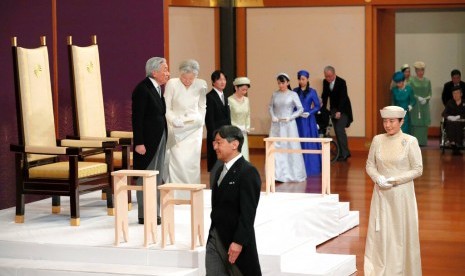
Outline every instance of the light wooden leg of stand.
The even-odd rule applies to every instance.
[[[191,191],[191,249],[194,250],[196,246],[197,242],[197,237],[202,247],[204,244],[204,229],[203,206],[203,190],[196,191]]]
[[[170,244],[174,244],[174,206],[171,202],[174,192],[166,190],[161,190],[161,205],[162,211],[161,209],[162,225],[162,243],[161,247],[164,248],[166,244],[167,235],[170,239]]]
[[[322,143],[322,193],[323,195],[328,194],[329,196],[330,192],[330,142],[326,142]]]
[[[266,158],[265,162],[266,184],[266,193],[269,194],[270,192],[274,193],[275,191],[275,159],[274,154],[275,147],[274,142],[267,141],[266,144]]]
[[[156,234],[157,224],[156,219],[157,215],[157,207],[156,200],[157,196],[156,181],[156,176],[150,177],[143,177],[143,186],[144,208],[144,246],[148,247],[149,243],[156,243]],[[126,203],[127,201],[127,195],[126,197]]]
[[[121,231],[123,234],[123,238],[126,243],[128,240],[128,223],[127,188],[127,176],[123,175],[119,176],[114,176],[114,197],[115,199],[114,203],[115,209],[115,245],[119,245],[120,241]]]

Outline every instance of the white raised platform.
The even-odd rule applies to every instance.
[[[0,210],[0,275],[28,275],[41,276],[70,275],[74,276],[119,275],[205,275],[205,247],[198,247],[194,250],[190,250],[190,215],[189,206],[181,205],[175,207],[176,232],[176,243],[161,249],[161,227],[158,227],[158,243],[147,248],[143,248],[143,226],[137,223],[137,207],[133,205],[133,210],[129,212],[129,241],[113,247],[114,237],[114,218],[106,215],[105,201],[100,200],[100,192],[95,192],[81,197],[81,226],[75,227],[69,226],[69,202],[67,197],[62,197],[62,213],[57,215],[51,214],[51,198],[26,205],[25,224],[14,224],[14,208]],[[350,275],[356,271],[354,255],[316,254],[316,246],[358,225],[359,221],[358,211],[350,211],[348,203],[338,202],[338,195],[330,195],[294,193],[277,193],[266,195],[262,193],[255,223],[258,250],[263,275]],[[211,208],[210,199],[210,190],[205,190],[205,232],[206,238],[210,223],[209,216]]]

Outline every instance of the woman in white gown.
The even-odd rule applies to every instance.
[[[394,106],[387,106],[380,111],[386,133],[374,137],[370,148],[366,165],[366,172],[376,184],[374,188],[371,202],[364,261],[364,271],[366,276],[422,276],[421,265],[419,236],[418,213],[413,180],[422,175],[423,168],[421,151],[416,138],[402,132],[401,127],[406,112],[402,107]]]
[[[168,160],[168,177],[167,181],[171,183],[184,183],[189,184],[196,183],[200,183],[200,168],[203,127],[204,123],[206,108],[206,99],[207,83],[203,80],[197,78],[199,71],[199,65],[197,61],[193,60],[186,60],[180,64],[179,70],[180,74],[180,78],[173,78],[168,81],[165,87],[166,117],[168,125],[167,158]]]
[[[247,134],[250,130],[250,108],[249,99],[246,95],[250,86],[250,80],[246,77],[239,77],[234,80],[233,84],[235,88],[234,94],[228,97],[228,101],[230,108],[231,120],[231,124],[236,126],[241,129],[244,139],[241,152],[244,158],[248,161],[250,161],[249,156],[248,138]]]
[[[273,93],[269,106],[269,110],[272,120],[270,132],[270,137],[299,137],[297,126],[295,119],[303,113],[303,107],[297,93],[293,92],[289,84],[290,80],[286,73],[278,73],[277,80],[279,90]],[[306,171],[302,154],[288,153],[275,153],[275,180],[281,182],[300,182],[306,180]],[[300,142],[275,142],[275,149],[283,148],[294,149],[301,149]]]

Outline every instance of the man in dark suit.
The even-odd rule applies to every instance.
[[[330,100],[330,111],[333,122],[334,128],[339,149],[339,161],[344,161],[351,156],[348,146],[348,141],[345,129],[353,122],[353,118],[351,104],[347,91],[347,88],[345,80],[336,75],[334,67],[330,66],[326,66],[324,69],[324,74],[322,98],[323,105],[322,107],[326,108],[328,99],[329,96]]]
[[[166,148],[167,130],[167,125],[165,115],[166,108],[161,88],[168,80],[170,75],[165,58],[153,57],[146,62],[146,78],[135,87],[132,96],[132,121],[134,145],[133,160],[133,168],[137,170],[158,170],[157,181],[157,185],[162,184],[163,174],[163,165]],[[144,224],[143,201],[143,196],[141,191],[137,191],[138,212],[138,218],[139,224]],[[157,194],[157,216],[157,223],[161,224],[160,211],[160,203],[159,194]],[[137,178],[136,185],[142,185],[142,178]]]
[[[444,106],[446,106],[447,102],[451,99],[452,99],[452,91],[458,88],[455,87],[460,87],[462,91],[465,91],[465,82],[461,81],[461,72],[457,69],[455,69],[451,71],[451,81],[445,83],[443,88],[442,97],[442,101]],[[465,100],[465,95],[462,95],[462,99]]]
[[[230,110],[227,98],[224,94],[224,89],[226,85],[227,79],[226,75],[220,70],[216,70],[211,75],[212,89],[206,96],[206,111],[205,122],[207,133],[207,168],[210,173],[217,160],[217,156],[213,147],[213,143],[214,139],[213,132],[222,126],[231,124]]]
[[[240,152],[244,139],[242,132],[238,127],[227,125],[214,132],[215,137],[214,146],[218,159],[225,164],[210,175],[214,180],[211,185],[212,195],[211,225],[206,248],[206,268],[207,276],[232,275],[241,275],[260,276],[261,272],[256,244],[254,228],[254,222],[260,195],[261,182],[259,174],[256,168],[246,161]]]

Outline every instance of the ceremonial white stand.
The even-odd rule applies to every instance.
[[[205,245],[191,250],[191,210],[189,205],[174,205],[176,227],[176,243],[161,249],[161,242],[144,247],[144,226],[137,223],[137,207],[128,212],[129,232],[128,242],[114,246],[115,230],[115,218],[106,214],[106,202],[101,200],[99,192],[93,192],[82,196],[80,201],[81,209],[81,227],[70,227],[67,219],[69,215],[68,198],[62,197],[62,212],[58,214],[50,214],[51,198],[28,204],[25,224],[14,224],[15,208],[0,210],[0,275],[16,275],[52,276],[65,275],[77,276],[116,275],[205,275]],[[337,193],[329,195],[296,193],[278,193],[262,193],[256,217],[255,228],[260,261],[263,275],[328,275],[345,276],[356,272],[354,255],[321,254],[316,252],[316,246],[358,225],[359,221],[358,211],[349,211],[349,203],[339,202]],[[210,224],[209,216],[211,209],[211,190],[204,190],[204,233],[207,238]],[[159,236],[162,227],[157,227]]]

